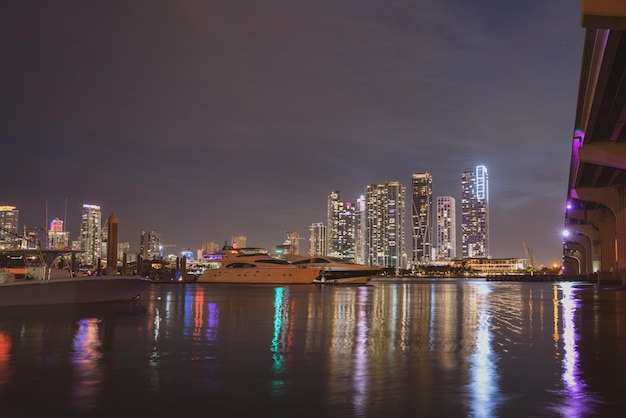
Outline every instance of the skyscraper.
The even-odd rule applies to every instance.
[[[83,204],[79,238],[80,244],[80,249],[83,253],[79,256],[83,265],[95,267],[102,255],[102,234],[101,213],[100,206],[88,204]]]
[[[412,173],[412,260],[413,264],[427,264],[431,261],[433,242],[432,236],[433,232],[432,211],[432,175],[427,172],[422,173]]]
[[[485,166],[480,165],[473,169],[467,169],[461,174],[462,194],[461,208],[462,212],[462,257],[485,258],[490,258],[489,245],[489,207],[488,184],[488,174]]]
[[[405,219],[405,187],[396,181],[380,184],[367,185],[365,193],[365,225],[365,244],[366,264],[387,268],[400,269],[406,268]]]
[[[163,254],[162,253],[161,238],[160,234],[153,231],[148,232],[146,231],[142,231],[140,237],[140,248],[139,252],[141,256],[145,259],[154,259],[161,258]]]
[[[367,264],[368,260],[365,253],[366,221],[366,203],[365,196],[361,195],[357,200],[355,212],[355,263],[362,264]]]
[[[247,236],[243,234],[236,234],[232,236],[231,241],[231,245],[235,248],[243,248],[247,247]]]
[[[435,253],[436,260],[443,261],[450,260],[456,257],[456,219],[455,210],[456,200],[450,196],[441,196],[437,198],[436,215],[436,233],[437,239]]]
[[[8,206],[0,206],[0,249],[19,248],[21,239],[20,240],[18,233],[18,226],[19,210],[17,210],[15,206]]]
[[[327,216],[327,250],[326,255],[337,257],[349,261],[354,261],[355,257],[355,209],[352,203],[340,201],[339,191],[333,191],[328,195]]]
[[[319,222],[320,223],[312,223],[309,228],[309,250],[308,254],[311,256],[321,256],[326,255],[326,227],[323,223]]]
[[[48,234],[48,242],[47,244],[49,249],[64,249],[69,248],[69,232],[64,232],[64,222],[58,218],[54,218],[50,223]]]

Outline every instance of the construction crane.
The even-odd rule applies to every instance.
[[[525,241],[522,242],[522,243],[525,255],[530,261],[530,267],[535,268],[536,263],[535,260],[534,252],[532,248],[529,249]]]

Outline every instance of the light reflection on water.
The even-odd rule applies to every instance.
[[[580,300],[576,298],[575,289],[573,283],[561,283],[558,287],[561,293],[560,303],[561,307],[562,323],[561,330],[563,352],[562,361],[562,373],[561,378],[563,386],[563,403],[556,408],[564,417],[587,417],[594,411],[594,403],[598,403],[596,395],[589,391],[580,371],[580,355],[578,351],[578,342],[580,337],[577,332],[576,323],[576,312],[580,305]]]
[[[497,360],[492,347],[491,320],[489,301],[490,288],[488,283],[475,285],[476,295],[476,310],[477,314],[475,340],[475,350],[470,359],[470,370],[471,416],[478,417],[489,417],[494,416],[499,400]]]
[[[368,286],[256,286],[152,285],[141,297],[139,310],[89,308],[84,314],[73,310],[43,313],[0,311],[0,405],[14,416],[43,416],[16,401],[12,393],[35,392],[42,395],[41,402],[68,416],[88,415],[97,417],[125,409],[129,393],[147,400],[140,405],[149,416],[165,416],[186,411],[185,416],[208,416],[191,413],[195,408],[222,417],[245,416],[250,407],[259,415],[315,417],[440,416],[562,416],[573,417],[609,415],[624,408],[622,380],[606,384],[602,372],[626,373],[621,347],[626,347],[626,337],[619,327],[623,296],[612,289],[603,293],[565,283],[507,283],[457,280],[378,281]],[[42,377],[56,373],[53,387],[46,385]],[[602,329],[588,329],[582,324],[602,325]]]

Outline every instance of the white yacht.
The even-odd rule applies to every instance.
[[[317,279],[321,272],[322,268],[308,268],[304,266],[296,265],[269,255],[265,249],[257,248],[240,248],[224,247],[223,251],[208,263],[208,267],[197,279],[197,283],[227,283],[250,284],[312,284]]]

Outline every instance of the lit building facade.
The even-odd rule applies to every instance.
[[[308,252],[309,256],[321,256],[326,255],[326,227],[324,223],[318,222],[320,223],[312,223],[309,228],[309,250]]]
[[[367,185],[365,193],[365,225],[365,252],[368,264],[397,270],[406,268],[405,197],[405,187],[398,182],[394,181],[381,184]]]
[[[456,201],[452,196],[439,196],[436,200],[436,242],[435,257],[437,261],[447,261],[456,258],[456,217],[455,213]]]
[[[236,234],[232,236],[231,240],[231,244],[233,248],[246,248],[247,246],[247,239],[246,235],[240,234]]]
[[[86,266],[97,267],[97,264],[102,255],[102,234],[101,211],[98,205],[84,204],[82,208],[82,212],[79,238],[81,254],[79,256],[81,263]]]
[[[354,261],[355,255],[355,210],[354,205],[350,202],[345,202],[340,200],[340,196],[338,191],[333,191],[328,195],[327,218],[327,248],[326,255],[336,257],[348,261]]]
[[[285,238],[284,245],[289,246],[289,254],[296,255],[300,254],[299,244],[300,240],[299,233],[295,231],[285,231]]]
[[[62,249],[68,249],[70,245],[69,238],[69,232],[64,232],[64,224],[62,220],[58,218],[54,218],[50,223],[48,234],[47,238],[48,240],[47,244],[49,249],[53,249],[57,250]]]
[[[8,206],[0,206],[0,249],[18,248],[20,245],[20,239],[18,235],[18,230],[19,210],[14,206]]]
[[[433,202],[432,175],[427,172],[422,173],[412,173],[412,262],[414,265],[423,264],[429,264],[432,258],[433,240],[433,222],[432,217],[433,207]]]
[[[489,208],[488,175],[487,170],[485,166],[480,165],[473,169],[467,169],[461,175],[462,192],[461,197],[462,223],[461,227],[462,235],[462,258],[490,258],[489,243]]]
[[[363,195],[357,199],[355,214],[355,223],[356,227],[355,232],[355,262],[361,264],[367,264],[368,258],[366,255],[366,247],[365,243],[366,231],[366,203],[365,196]]]
[[[139,254],[145,259],[155,259],[160,258],[164,255],[162,253],[161,238],[160,234],[153,231],[142,231],[140,238],[140,247]]]
[[[219,249],[219,245],[214,241],[208,241],[210,242],[206,242],[202,245],[201,252],[202,250],[202,255],[214,254],[218,253]]]

